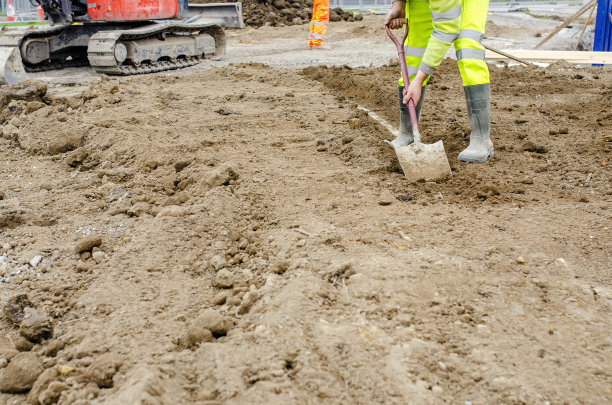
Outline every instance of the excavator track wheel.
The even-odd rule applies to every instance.
[[[114,56],[116,60],[119,64],[123,63],[126,60],[127,56],[127,49],[125,45],[121,43],[117,43],[115,46],[114,52]]]

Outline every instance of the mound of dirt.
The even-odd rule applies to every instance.
[[[278,26],[308,24],[312,16],[312,9],[313,5],[312,0],[246,0],[242,2],[244,23],[248,26],[259,27],[265,25]],[[358,14],[354,15],[352,11],[343,11],[340,7],[330,10],[330,22],[346,21],[350,22],[363,20],[363,16]],[[194,4],[217,3],[220,1],[212,0],[193,0]],[[227,0],[224,2],[229,2],[233,0]]]
[[[427,142],[443,139],[454,173],[446,182],[409,183],[399,171],[393,151],[383,142],[391,133],[358,108],[362,104],[394,124],[397,120],[397,66],[358,68],[319,66],[299,71],[246,63],[199,70],[123,78],[102,76],[82,91],[57,93],[56,83],[6,87],[0,110],[0,307],[7,316],[0,317],[0,403],[67,404],[232,404],[277,405],[293,403],[349,404],[527,403],[610,403],[609,377],[610,285],[610,156],[612,81],[609,71],[557,64],[548,68],[492,68],[494,158],[482,164],[457,163],[455,156],[466,145],[469,130],[460,78],[455,62],[447,61],[438,70],[427,91],[420,128]],[[39,310],[47,327],[31,343],[22,339],[28,308]]]
[[[495,164],[483,172],[480,165],[461,165],[454,157],[467,146],[470,131],[459,73],[454,61],[446,60],[435,74],[427,87],[420,128],[426,144],[442,139],[450,159],[453,176],[449,181],[433,184],[414,185],[416,193],[441,194],[451,201],[480,204],[485,200],[493,204],[515,202],[521,206],[531,200],[539,200],[545,189],[552,196],[577,201],[582,197],[579,190],[569,194],[566,181],[559,182],[559,177],[582,185],[587,177],[590,186],[594,188],[597,200],[609,196],[609,180],[602,165],[607,159],[607,150],[600,132],[609,133],[610,129],[606,105],[612,102],[609,74],[598,69],[578,68],[566,62],[558,62],[546,68],[503,68],[490,66],[492,86],[492,138],[496,149]],[[399,67],[392,65],[377,69],[321,66],[303,69],[302,74],[310,79],[317,80],[356,103],[367,106],[395,125],[399,118],[397,90],[393,84],[399,76]],[[378,153],[379,143],[372,138],[367,149],[361,150],[364,156]],[[583,96],[577,100],[565,95],[570,86],[583,92]],[[538,78],[527,85],[525,79],[526,75]],[[396,192],[400,194],[403,187],[397,187]],[[396,166],[389,166],[394,170],[401,170]],[[380,135],[370,132],[373,138]],[[547,94],[545,103],[542,94]]]

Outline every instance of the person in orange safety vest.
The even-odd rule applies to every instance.
[[[313,8],[312,19],[310,25],[310,33],[308,43],[309,49],[327,49],[330,47],[322,45],[322,40],[324,39],[329,21],[329,0],[313,0]]]

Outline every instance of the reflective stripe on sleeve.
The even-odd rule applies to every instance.
[[[451,34],[445,33],[436,29],[435,28],[432,34],[435,38],[436,38],[444,42],[451,43],[457,38],[457,34]]]
[[[473,40],[480,43],[482,40],[484,34],[476,30],[470,29],[461,29],[457,39],[461,39],[465,38]]]
[[[404,46],[404,50],[405,56],[420,57],[424,55],[426,48],[424,47],[418,47]]]
[[[461,5],[458,6],[450,10],[445,12],[439,13],[432,11],[431,12],[433,21],[437,22],[440,21],[447,21],[455,19],[461,16]]]
[[[429,76],[429,75],[433,74],[433,73],[435,69],[427,64],[423,62],[422,62],[418,70],[422,71],[424,73]]]
[[[486,50],[482,49],[462,48],[464,49],[460,49],[456,50],[456,54],[457,60],[468,59],[474,59],[485,60],[485,51]]]

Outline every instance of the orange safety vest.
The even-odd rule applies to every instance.
[[[310,34],[308,43],[309,47],[317,46],[321,46],[327,30],[327,26],[329,22],[329,0],[313,0],[313,8],[312,19],[310,25]]]

